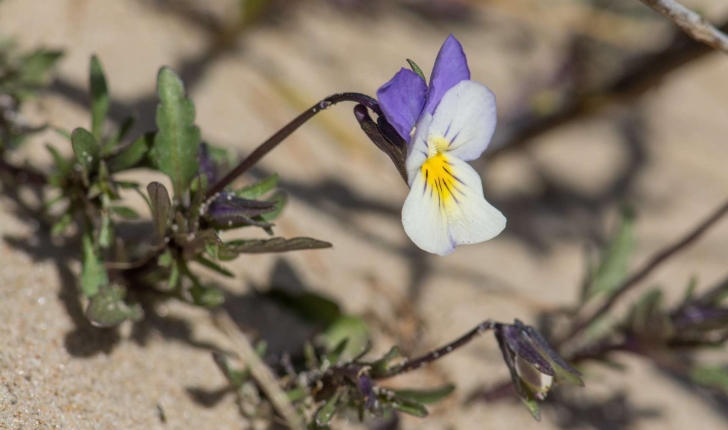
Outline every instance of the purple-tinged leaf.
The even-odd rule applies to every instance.
[[[171,203],[167,189],[161,183],[153,182],[146,187],[149,195],[152,211],[153,225],[154,225],[158,240],[163,240],[166,234],[167,227],[170,217]]]
[[[365,400],[365,407],[368,411],[373,408],[376,400],[376,396],[374,392],[374,385],[372,380],[370,376],[366,373],[362,373],[359,377],[357,381],[357,385]]]
[[[218,170],[217,166],[211,157],[210,153],[209,146],[206,142],[202,142],[199,147],[197,158],[198,158],[199,170],[199,174],[204,175],[207,180],[207,184],[214,184],[218,179]]]
[[[555,376],[555,371],[537,348],[524,336],[525,334],[520,327],[509,325],[505,325],[502,330],[505,341],[514,354],[533,366],[537,370],[542,373],[551,376]]]

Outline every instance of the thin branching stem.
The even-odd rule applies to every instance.
[[[593,322],[607,313],[618,300],[620,298],[647,277],[655,269],[670,258],[682,251],[699,239],[702,235],[719,221],[724,216],[728,213],[728,200],[725,203],[682,238],[673,244],[657,252],[643,267],[622,283],[622,285],[592,314],[588,317],[581,320],[577,320],[573,325],[571,330],[564,341],[572,340]]]
[[[253,152],[228,174],[209,189],[206,196],[210,198],[221,191],[238,177],[247,171],[255,165],[267,154],[276,147],[301,126],[320,112],[340,102],[348,101],[364,105],[373,111],[378,115],[382,115],[378,102],[372,97],[360,93],[347,92],[332,95],[322,100],[301,114],[256,148]]]
[[[487,331],[495,329],[503,325],[502,323],[496,322],[489,319],[483,322],[459,338],[429,353],[417,358],[411,360],[386,372],[372,375],[373,378],[379,380],[396,376],[415,370],[419,369],[443,357],[464,346]]]
[[[728,54],[728,36],[713,25],[699,14],[687,8],[674,0],[639,0],[656,11],[662,14],[673,22],[692,38],[716,49]]]

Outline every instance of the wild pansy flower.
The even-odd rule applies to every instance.
[[[402,211],[402,219],[405,231],[415,244],[426,251],[442,255],[450,254],[457,245],[477,243],[496,237],[506,226],[506,218],[484,199],[481,180],[477,172],[465,162],[477,159],[488,146],[496,125],[496,107],[494,95],[486,86],[471,80],[466,57],[458,40],[452,34],[442,45],[434,66],[429,87],[418,68],[418,73],[404,68],[378,90],[378,100],[385,117],[407,144],[406,165],[407,180],[410,190]]]

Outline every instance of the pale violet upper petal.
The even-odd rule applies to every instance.
[[[449,143],[447,153],[465,161],[477,159],[487,147],[493,135],[497,121],[495,96],[485,85],[472,81],[462,81],[453,87],[444,95],[434,114],[429,127],[427,141],[432,139],[443,138]]]
[[[432,114],[440,103],[444,95],[453,87],[462,81],[470,79],[470,73],[466,56],[460,43],[453,35],[450,35],[443,44],[437,56],[430,79],[430,83],[425,106],[425,111]]]
[[[387,119],[394,127],[400,135],[406,142],[410,143],[410,132],[419,118],[424,106],[427,89],[427,85],[421,77],[412,71],[403,68],[388,82],[381,87],[377,92],[377,96],[380,105]]]

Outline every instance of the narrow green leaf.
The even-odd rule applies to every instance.
[[[366,348],[369,341],[369,329],[363,318],[351,315],[343,315],[330,324],[326,330],[320,336],[320,338],[329,350],[333,349],[345,339],[347,339],[346,348],[340,355],[341,360],[350,359],[359,355],[362,350]]]
[[[81,279],[81,285],[82,293],[87,297],[93,297],[99,292],[99,288],[108,284],[108,279],[106,271],[101,260],[96,253],[92,239],[89,235],[84,235],[83,240],[83,250],[84,254],[83,267]]]
[[[22,63],[22,67],[20,74],[22,81],[25,85],[36,86],[41,86],[48,82],[51,71],[63,54],[61,51],[39,49],[23,58]]]
[[[141,136],[115,154],[109,157],[108,161],[107,161],[110,172],[118,172],[132,168],[137,167],[137,163],[141,161],[148,152],[154,141],[154,133],[148,133],[142,136]]]
[[[302,318],[308,321],[322,324],[327,327],[335,322],[342,317],[342,312],[338,304],[334,301],[321,295],[311,292],[306,291],[299,293],[292,293],[286,290],[274,287],[265,293],[265,297],[287,308]],[[337,343],[343,339],[337,339]],[[330,348],[335,347],[331,343]]]
[[[297,402],[302,400],[305,399],[308,394],[307,393],[303,388],[296,388],[294,389],[286,392],[286,396],[287,396],[289,401],[292,402]]]
[[[114,233],[113,224],[111,220],[110,215],[108,211],[102,213],[101,220],[101,224],[99,228],[98,241],[100,247],[104,249],[109,248],[114,242]]]
[[[69,140],[71,139],[71,132],[63,128],[59,127],[53,127],[53,130],[62,137]]]
[[[385,396],[380,396],[380,401],[398,411],[422,418],[426,417],[429,413],[425,406],[420,403],[413,400],[394,395],[393,397]]]
[[[205,258],[200,255],[196,260],[197,262],[211,270],[212,270],[222,275],[230,278],[234,278],[234,274],[225,268],[212,261]]]
[[[135,220],[140,218],[140,215],[133,209],[127,206],[114,206],[110,208],[114,214],[126,220]]]
[[[156,167],[171,178],[175,195],[179,197],[186,192],[191,181],[198,172],[197,154],[201,139],[199,128],[194,125],[195,113],[195,108],[191,100],[186,97],[183,82],[171,69],[165,67],[160,70],[158,77],[158,92],[161,102],[158,106],[156,118],[158,130],[149,154]]]
[[[193,301],[196,305],[210,308],[211,307],[215,307],[221,305],[224,301],[224,294],[218,289],[213,287],[205,286],[198,284],[190,288],[189,292],[192,297]]]
[[[151,182],[147,187],[152,210],[153,225],[154,225],[158,240],[163,240],[166,234],[167,226],[170,219],[171,203],[167,190],[161,183],[155,182]]]
[[[704,366],[702,367],[697,367],[692,370],[689,375],[690,377],[695,383],[721,391],[728,396],[728,368],[721,366]]]
[[[50,152],[55,162],[57,171],[50,176],[50,184],[57,187],[61,187],[65,179],[73,170],[73,166],[71,162],[67,160],[59,153],[57,149],[50,145],[46,145],[47,150]]]
[[[332,247],[331,243],[320,241],[315,239],[303,237],[290,239],[278,238],[271,239],[235,240],[226,244],[226,249],[239,253],[275,253],[302,250],[321,249]]]
[[[385,355],[385,356],[371,364],[372,368],[372,376],[376,377],[377,373],[382,373],[387,371],[393,367],[393,362],[396,360],[401,360],[403,356],[398,346],[394,345]]]
[[[327,426],[331,421],[335,415],[339,404],[339,401],[343,393],[342,389],[337,390],[333,396],[327,400],[327,401],[317,412],[315,416],[315,421],[318,426]]]
[[[327,359],[329,363],[334,364],[338,363],[347,347],[349,340],[348,338],[344,338],[335,346],[331,352],[326,355],[326,359]]]
[[[275,209],[269,212],[267,212],[259,216],[265,221],[268,222],[275,220],[282,212],[287,203],[288,199],[286,193],[282,191],[277,191],[271,198],[266,201],[271,202],[276,204]]]
[[[73,219],[70,213],[67,213],[62,216],[60,220],[55,223],[52,227],[51,232],[52,236],[59,236],[65,233],[68,228],[72,223]]]
[[[94,169],[97,159],[99,151],[99,146],[95,137],[88,131],[82,128],[76,128],[72,133],[71,142],[72,140],[72,146],[77,159],[86,172],[90,172]]]
[[[587,296],[589,298],[601,293],[609,294],[622,283],[626,276],[629,268],[629,265],[635,246],[634,228],[635,224],[635,216],[633,211],[629,209],[625,209],[622,213],[622,219],[616,233],[610,240],[593,277]]]
[[[275,188],[277,185],[280,179],[278,174],[274,174],[269,177],[251,185],[245,187],[235,192],[238,197],[254,200]]]
[[[398,397],[406,398],[422,404],[432,404],[440,401],[451,394],[455,389],[455,385],[451,384],[447,384],[439,388],[431,390],[393,390]]]
[[[102,288],[98,294],[91,298],[86,312],[87,316],[93,325],[100,327],[109,327],[117,325],[127,319],[137,320],[141,319],[143,312],[139,305],[130,306],[124,300],[125,290],[121,287],[115,285]]]
[[[126,135],[133,127],[136,123],[136,117],[130,116],[125,119],[120,126],[117,132],[109,138],[103,146],[101,151],[102,155],[107,155],[112,152],[118,143],[124,139]]]
[[[91,59],[89,72],[91,99],[92,129],[92,133],[97,140],[101,141],[103,137],[103,127],[109,108],[109,94],[103,69],[98,57],[94,55]]]
[[[410,59],[406,59],[409,64],[413,72],[414,72],[419,76],[426,82],[426,79],[424,74],[420,67],[412,60]]]

